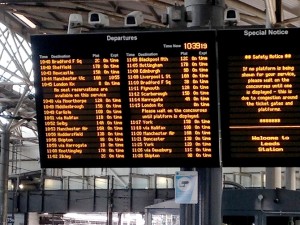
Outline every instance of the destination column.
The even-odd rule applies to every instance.
[[[167,141],[167,136],[171,137],[176,133],[166,127],[165,123],[166,119],[174,119],[172,115],[167,115],[167,110],[164,104],[164,97],[168,94],[162,87],[170,85],[170,74],[165,74],[162,70],[165,65],[169,60],[167,57],[159,57],[158,53],[144,53],[146,54],[127,53],[127,65],[129,96],[129,101],[131,113],[131,134],[133,158],[154,158],[167,157],[164,155],[169,155],[172,153],[174,145]]]
[[[46,56],[40,56],[42,61],[47,63],[47,66],[41,67],[42,81],[42,85],[44,87],[44,115],[46,139],[46,144],[48,148],[47,153],[47,159],[71,159],[73,155],[82,154],[83,149],[87,147],[87,144],[81,138],[87,128],[86,126],[78,126],[77,122],[79,118],[76,112],[82,110],[87,102],[84,98],[84,93],[75,93],[71,91],[79,80],[84,79],[86,77],[74,73],[75,68],[83,64],[83,60],[71,58],[70,55],[51,55],[50,59]]]

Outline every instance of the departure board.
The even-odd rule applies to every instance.
[[[219,72],[221,93],[222,145],[223,162],[224,166],[294,166],[298,165],[300,158],[300,104],[299,100],[300,90],[300,48],[298,43],[300,34],[300,29],[266,29],[222,30],[218,31],[219,61],[220,68]]]
[[[91,167],[215,167],[219,167],[219,149],[216,62],[216,32],[211,30],[167,31],[142,30],[138,31],[107,32],[99,33],[67,35],[36,35],[31,37],[35,75],[36,98],[41,164],[42,168]]]

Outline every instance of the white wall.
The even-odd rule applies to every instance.
[[[29,212],[28,215],[28,219],[27,224],[32,225],[39,225],[39,217],[38,213],[34,212]]]

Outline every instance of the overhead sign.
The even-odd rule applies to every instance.
[[[218,128],[216,60],[215,31],[210,30],[192,31],[151,31],[100,33],[71,35],[38,35],[31,38],[35,76],[37,115],[41,161],[41,167],[124,167],[151,166],[179,167],[187,165],[201,167],[215,167],[220,165]]]
[[[42,167],[161,167],[220,167],[219,151],[222,147],[222,166],[297,166],[300,159],[300,99],[300,48],[298,44],[300,30],[295,28],[281,29],[177,30],[151,30],[69,35],[40,35],[32,36],[32,44],[35,80],[38,128]]]
[[[218,57],[220,66],[219,71],[220,85],[221,125],[223,166],[295,166],[299,164],[300,156],[300,97],[300,50],[299,43],[300,29],[249,29],[247,30],[218,30],[218,40],[219,52]]]

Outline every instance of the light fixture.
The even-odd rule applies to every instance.
[[[33,29],[37,28],[36,27],[36,25],[26,17],[24,15],[17,13],[11,13],[16,17],[22,22],[29,27]]]

